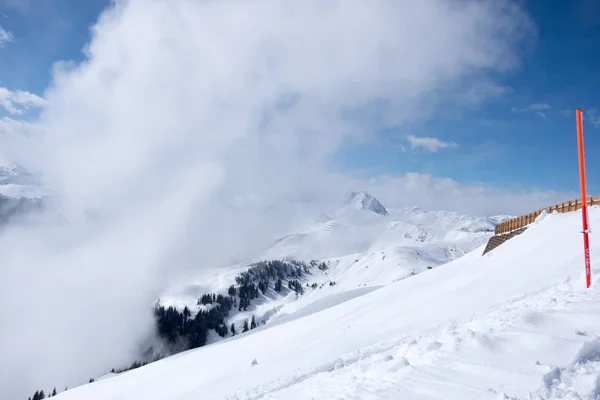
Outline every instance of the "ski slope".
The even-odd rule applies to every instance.
[[[346,297],[339,295],[330,302],[314,303],[310,311],[287,315],[286,319],[202,348],[182,353],[126,373],[59,393],[59,399],[113,400],[142,398],[146,400],[239,399],[595,399],[600,397],[600,281],[594,271],[592,289],[584,289],[580,213],[546,215],[524,233],[481,258],[481,248],[446,265],[385,286]],[[600,241],[591,236],[592,267],[600,261]],[[600,223],[600,209],[595,208],[590,211],[591,227]]]
[[[357,293],[354,289],[380,287],[415,275],[422,272],[445,264],[486,243],[492,235],[495,224],[508,217],[472,217],[444,211],[428,211],[415,207],[389,211],[373,196],[365,192],[352,192],[343,205],[320,217],[319,221],[280,239],[253,259],[233,266],[201,270],[179,283],[166,288],[160,296],[160,303],[166,307],[173,306],[181,310],[186,306],[194,313],[202,308],[196,301],[205,293],[218,292],[225,294],[230,285],[235,284],[235,276],[246,269],[252,261],[293,258],[306,261],[316,258],[327,263],[328,271],[321,271],[314,267],[307,276],[298,279],[305,288],[305,293],[299,298],[294,293],[280,294],[271,289],[265,294],[261,293],[248,311],[232,310],[226,324],[234,323],[241,331],[243,323],[255,316],[260,323],[287,316],[321,301],[330,304],[332,296],[353,297],[347,293]],[[209,343],[222,339],[216,334],[209,337]]]

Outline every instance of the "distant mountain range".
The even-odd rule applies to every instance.
[[[0,224],[2,224],[41,208],[43,204],[43,194],[41,188],[38,184],[34,175],[29,173],[25,168],[15,163],[6,163],[0,166]]]
[[[308,274],[296,278],[306,290],[300,302],[295,292],[276,293],[270,290],[259,296],[247,311],[233,312],[226,324],[240,324],[253,316],[267,324],[278,323],[286,319],[288,314],[309,312],[310,304],[332,296],[343,296],[359,288],[366,290],[395,282],[437,267],[456,259],[484,244],[492,236],[495,225],[510,216],[470,217],[447,211],[426,211],[420,208],[388,209],[371,194],[362,191],[349,193],[338,207],[315,216],[314,222],[301,229],[274,240],[271,246],[258,252],[255,257],[229,267],[222,267],[210,270],[200,266],[196,277],[177,286],[166,288],[160,298],[161,304],[175,307],[181,310],[185,307],[195,312],[203,308],[198,303],[198,299],[207,292],[226,294],[231,285],[235,284],[236,276],[248,270],[249,266],[269,260],[281,260],[317,263],[325,263],[328,269],[312,268]],[[209,335],[209,342],[220,340],[219,335]]]

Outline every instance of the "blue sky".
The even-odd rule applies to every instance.
[[[584,124],[588,193],[600,194],[600,161],[596,155],[600,147],[600,62],[600,2],[591,0],[563,1],[532,0],[524,3],[537,28],[537,37],[530,48],[524,49],[523,65],[514,73],[499,80],[508,92],[476,109],[463,111],[460,115],[440,115],[432,120],[398,128],[394,134],[387,132],[368,146],[362,144],[349,147],[339,162],[348,167],[358,164],[376,173],[410,170],[450,177],[464,183],[484,182],[502,188],[534,187],[562,191],[578,191],[578,173],[575,125],[575,108],[581,107],[589,118]],[[442,149],[436,152],[420,151],[397,151],[408,144],[402,138],[411,134],[417,136],[432,136],[448,142],[458,143],[458,147]]]
[[[448,177],[465,184],[484,183],[506,189],[534,187],[547,190],[578,191],[578,177],[574,113],[577,106],[586,112],[585,131],[589,193],[600,194],[600,161],[595,155],[600,147],[600,56],[597,45],[600,41],[600,2],[592,0],[563,1],[531,0],[523,3],[535,24],[538,36],[523,51],[522,65],[517,71],[498,79],[505,91],[502,95],[474,108],[439,113],[433,118],[377,133],[376,140],[347,144],[334,160],[340,169],[366,175],[395,174],[412,171]],[[58,60],[82,60],[81,49],[89,39],[89,27],[108,3],[104,0],[0,0],[0,25],[13,36],[0,51],[0,86],[13,90],[22,90],[41,95],[49,80],[51,65]],[[414,142],[415,148],[408,139],[412,136],[436,138],[439,144],[450,144],[435,151],[436,143]],[[6,116],[6,111],[0,111],[0,116]]]

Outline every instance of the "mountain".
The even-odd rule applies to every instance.
[[[358,210],[367,210],[383,216],[388,215],[388,212],[384,206],[374,197],[368,193],[363,191],[358,192],[350,192],[347,198],[348,205]]]
[[[24,168],[19,165],[15,163],[9,163],[4,165],[0,165],[0,185],[5,184],[11,184],[20,183],[29,178],[30,174]]]
[[[257,252],[256,256],[237,264],[216,269],[202,269],[192,278],[164,290],[156,306],[157,328],[161,341],[150,337],[147,342],[151,346],[140,359],[128,366],[114,366],[117,375],[128,369],[136,369],[155,358],[183,351],[189,348],[208,347],[217,342],[227,343],[234,335],[243,332],[247,325],[252,332],[277,328],[300,318],[312,316],[322,310],[378,290],[396,282],[412,279],[416,276],[456,260],[485,243],[493,233],[494,225],[505,217],[477,218],[444,211],[427,211],[417,207],[388,210],[373,196],[365,192],[354,192],[336,208],[323,213],[316,212],[314,221],[298,231],[292,232],[274,241],[271,246]],[[107,381],[113,375],[107,374],[101,378]]]
[[[8,162],[4,162],[0,167],[0,225],[16,219],[21,218],[35,211],[40,210],[43,204],[43,192],[40,186],[36,182],[34,177],[23,167],[15,163]]]
[[[227,324],[240,324],[254,316],[268,325],[286,316],[292,308],[295,312],[308,305],[304,300],[315,302],[330,296],[349,296],[357,290],[369,290],[411,277],[450,262],[485,244],[492,235],[495,224],[504,217],[483,218],[466,216],[447,211],[428,211],[415,207],[389,211],[373,196],[365,192],[354,194],[337,209],[316,216],[315,222],[302,229],[279,238],[269,247],[262,250],[254,257],[236,265],[198,271],[194,279],[166,289],[160,297],[160,303],[166,307],[173,306],[180,310],[187,307],[195,313],[203,309],[197,302],[206,293],[226,293],[242,272],[248,270],[248,266],[268,260],[311,261],[325,264],[327,268],[310,268],[309,272],[300,276],[282,276],[285,282],[297,279],[303,286],[311,288],[310,294],[303,294],[300,299],[292,292],[276,293],[272,291],[257,294],[251,307],[246,311],[233,311],[227,320]],[[218,336],[213,335],[209,342],[221,340]],[[373,210],[387,210],[382,214]]]
[[[159,361],[125,374],[75,388],[58,395],[63,400],[142,399],[291,399],[404,399],[427,400],[437,398],[462,399],[540,399],[597,398],[599,393],[600,353],[598,306],[600,302],[600,279],[595,277],[590,290],[584,287],[579,213],[547,215],[525,232],[485,256],[481,256],[482,247],[445,265],[402,280],[377,287],[359,288],[323,295],[325,288],[307,289],[305,294],[281,307],[271,322],[226,340]],[[402,210],[414,220],[433,219],[443,225],[442,214],[430,215]],[[591,239],[592,266],[599,262],[600,243]],[[591,224],[600,224],[600,209],[592,208],[589,216]],[[554,246],[557,237],[561,237],[560,246]],[[353,272],[357,283],[361,279]]]
[[[18,164],[6,161],[0,164],[0,195],[16,198],[37,198],[42,197],[45,193],[41,186],[37,177]]]
[[[358,253],[384,251],[390,247],[435,245],[443,247],[450,243],[461,248],[461,254],[469,251],[487,241],[497,223],[510,217],[507,216],[489,217],[471,217],[452,212],[440,211],[426,211],[417,207],[387,210],[376,198],[365,192],[352,192],[340,208],[332,210],[304,229],[289,234],[276,240],[272,246],[259,254],[260,259],[291,257],[299,259],[322,259]],[[443,262],[450,261],[444,258]]]
[[[6,196],[0,194],[0,225],[4,224],[8,222],[25,216],[35,211],[40,210],[43,205],[43,200],[39,198],[34,198],[20,197],[18,198]]]

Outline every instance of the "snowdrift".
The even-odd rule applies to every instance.
[[[446,265],[349,299],[338,295],[340,303],[286,317],[281,323],[265,326],[206,347],[180,354],[123,374],[69,390],[59,395],[60,399],[110,400],[125,399],[166,400],[229,399],[548,399],[600,398],[600,283],[594,270],[591,290],[584,287],[580,213],[548,215],[519,236],[483,257],[480,248]],[[592,268],[600,263],[600,240],[591,235]],[[591,227],[600,224],[600,209],[594,207],[590,213]]]

